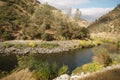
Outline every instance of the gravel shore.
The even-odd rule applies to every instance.
[[[80,41],[79,40],[75,40],[61,41],[47,41],[33,40],[34,41],[28,40],[25,41],[21,40],[15,40],[13,41],[9,41],[1,42],[0,45],[0,53],[3,54],[1,53],[10,54],[18,54],[22,55],[31,53],[35,52],[34,53],[40,54],[49,53],[47,54],[54,53],[55,53],[67,51],[76,49],[80,49],[83,47],[80,45]],[[56,43],[60,46],[53,48],[48,49],[50,48],[35,47],[31,47],[19,48],[12,46],[14,47],[6,47],[8,48],[2,46],[6,43],[9,44],[29,44],[30,42],[34,42],[33,41],[37,44],[39,44],[39,45],[43,43],[54,43],[55,44]],[[91,43],[89,46],[91,47]]]

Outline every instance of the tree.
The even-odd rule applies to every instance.
[[[77,20],[79,20],[81,16],[81,11],[78,9],[76,9],[76,11],[74,15],[74,19]]]
[[[82,34],[83,32],[82,38],[90,38],[89,30],[87,28],[83,27],[81,30]]]
[[[72,8],[69,8],[67,11],[67,16],[69,16],[69,18],[72,14]]]
[[[71,34],[69,30],[69,27],[65,25],[61,26],[61,27],[57,29],[58,35],[60,35],[66,39],[70,39],[71,38]]]
[[[48,24],[50,24],[53,19],[53,15],[52,11],[48,5],[49,4],[44,4],[43,7],[38,7],[35,11],[31,18],[31,21],[39,25],[40,25],[44,22]]]
[[[51,41],[53,40],[53,38],[51,34],[45,33],[41,35],[42,40]]]
[[[112,60],[110,56],[110,54],[106,49],[102,47],[97,47],[99,48],[94,48],[93,52],[94,50],[94,55],[96,56],[93,57],[93,61],[100,63],[101,65],[108,66],[111,64]]]

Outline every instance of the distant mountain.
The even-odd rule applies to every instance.
[[[49,3],[41,4],[39,1],[35,0],[0,0],[0,41],[3,40],[21,39],[44,39],[48,38],[49,40],[54,39],[66,39],[81,38],[85,37],[87,33],[85,32],[86,33],[82,32],[87,29],[83,29],[82,27],[85,27],[89,25],[89,24],[87,21],[83,20],[79,20],[77,21],[70,17],[65,14],[64,14],[58,9],[48,4]],[[78,32],[76,31],[79,30]],[[75,31],[77,32],[74,32]]]
[[[113,10],[108,13],[104,15],[94,22],[89,26],[88,25],[88,29],[89,29],[91,33],[99,33],[104,32],[108,34],[110,33],[111,34],[120,34],[120,3],[118,6],[113,9]]]

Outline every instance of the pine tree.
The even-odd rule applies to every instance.
[[[67,11],[67,16],[69,16],[69,18],[72,14],[72,8],[69,8]]]
[[[75,20],[79,20],[81,16],[81,12],[77,7],[75,14],[74,13],[74,18]]]

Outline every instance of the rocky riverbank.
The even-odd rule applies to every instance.
[[[76,49],[86,48],[91,47],[98,45],[99,44],[91,41],[79,40],[62,41],[49,41],[51,42],[47,41],[26,41],[14,40],[16,41],[11,41],[1,42],[0,45],[0,53],[3,54],[1,53],[8,54],[17,54],[22,55],[32,53],[42,54],[46,53],[50,54],[48,53],[56,53],[61,52],[68,51]],[[50,48],[46,48],[49,47],[51,47],[53,44],[57,44],[58,46]],[[29,43],[30,43],[33,42],[33,45],[38,45],[36,46],[30,46]],[[47,47],[41,47],[41,44],[43,44]],[[29,46],[26,46],[27,45]]]
[[[97,74],[102,73],[116,69],[120,69],[120,64],[116,64],[118,65],[114,65],[106,67],[101,70],[95,72],[89,73],[91,72],[85,73],[83,72],[80,74],[75,75],[75,74],[70,75],[66,74],[60,76],[52,80],[87,80],[84,78],[88,77],[93,76]]]

